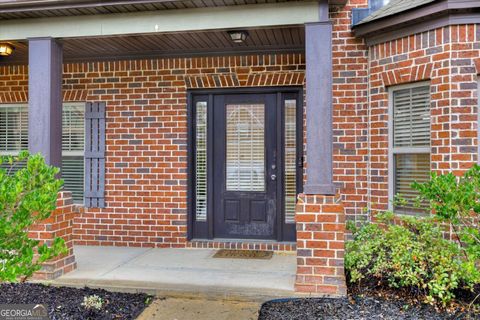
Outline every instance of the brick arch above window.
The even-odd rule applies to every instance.
[[[63,90],[63,101],[66,102],[83,102],[87,100],[87,96],[88,92],[87,90]]]
[[[28,91],[8,91],[6,92],[0,92],[0,103],[28,103]],[[63,90],[63,102],[83,102],[87,100],[87,90]]]
[[[433,68],[433,63],[428,63],[426,64],[418,65],[391,70],[386,71],[381,74],[384,86],[386,87],[390,86],[403,84],[422,81],[429,80],[431,76]]]
[[[264,72],[260,73],[251,73],[245,74],[229,73],[219,74],[197,75],[185,76],[185,82],[188,89],[205,88],[218,88],[241,87],[252,87],[275,86],[300,86],[304,85],[305,77],[305,72]]]
[[[28,92],[26,91],[9,91],[7,92],[0,92],[0,103],[4,104],[9,103],[26,103],[28,100]]]

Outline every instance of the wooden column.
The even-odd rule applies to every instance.
[[[28,40],[29,50],[29,150],[32,153],[41,153],[45,158],[47,163],[61,168],[62,134],[62,66],[63,58],[61,45],[51,38],[33,38]]]
[[[335,188],[333,182],[333,168],[332,161],[333,144],[332,123],[333,119],[332,78],[332,24],[328,19],[328,7],[320,6],[320,17],[322,21],[315,23],[309,23],[305,25],[306,39],[306,122],[307,140],[306,144],[307,166],[307,180],[303,190],[305,194],[316,194],[331,195],[335,194]]]

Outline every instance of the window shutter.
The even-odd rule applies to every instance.
[[[430,146],[430,91],[429,86],[423,86],[412,88],[394,91],[393,97],[394,113],[394,147],[426,147]]]
[[[97,207],[101,208],[105,207],[105,121],[105,103],[102,102],[86,103],[85,118],[85,203],[85,207]]]

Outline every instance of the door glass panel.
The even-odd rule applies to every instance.
[[[264,141],[265,133],[265,104],[236,104],[236,105],[226,105],[226,176],[227,174],[226,189],[229,191],[265,191],[265,145]]]
[[[296,137],[296,100],[285,100],[285,173],[285,186],[284,190],[285,194],[285,223],[294,223],[296,199]]]
[[[196,163],[196,183],[195,187],[196,205],[196,221],[205,221],[207,214],[207,102],[197,102],[196,107],[196,151],[195,155]]]

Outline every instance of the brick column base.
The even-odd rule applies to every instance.
[[[312,195],[299,194],[296,210],[297,240],[297,273],[295,287],[296,292],[315,295],[346,296],[346,284],[344,267],[345,218],[343,204],[338,196]]]
[[[64,274],[76,269],[76,263],[73,251],[73,221],[76,209],[70,192],[63,191],[58,194],[57,207],[48,219],[44,221],[39,225],[32,229],[29,237],[49,243],[56,237],[61,237],[63,238],[68,249],[68,253],[53,259],[43,264],[42,269],[35,273],[33,278],[37,280],[51,280],[59,277]]]

